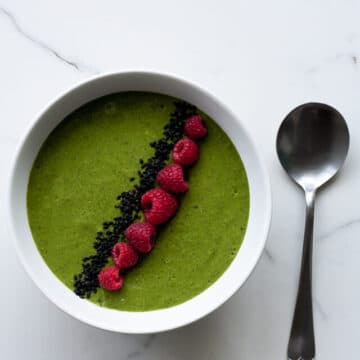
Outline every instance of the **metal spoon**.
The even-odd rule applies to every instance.
[[[313,321],[311,285],[314,207],[316,193],[318,189],[335,175],[344,163],[349,147],[349,132],[345,120],[337,110],[327,105],[318,103],[307,103],[296,108],[288,114],[279,128],[276,145],[279,159],[284,169],[292,179],[296,183],[304,190],[306,202],[306,217],[301,270],[296,304],[288,348],[288,358],[292,360],[312,360],[315,356],[315,346]]]

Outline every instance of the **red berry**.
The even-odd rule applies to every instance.
[[[188,183],[184,179],[184,175],[183,168],[179,165],[174,163],[167,166],[158,172],[157,176],[157,180],[162,188],[168,191],[176,193],[180,193],[184,192],[188,190]]]
[[[172,155],[174,162],[179,164],[182,165],[191,165],[197,161],[199,153],[198,146],[194,141],[188,138],[184,138],[184,139],[179,140],[175,145],[173,149]]]
[[[102,269],[98,275],[98,279],[100,286],[104,289],[112,291],[120,289],[123,285],[123,278],[119,273],[119,269],[115,266],[109,266],[109,267]]]
[[[148,191],[141,197],[141,205],[144,212],[145,217],[146,221],[154,225],[157,225],[165,222],[171,218],[175,213],[178,207],[178,203],[175,197],[164,190],[160,188],[156,188]]]
[[[193,139],[196,139],[204,137],[207,133],[207,129],[204,124],[200,115],[194,115],[186,120],[185,122],[184,129],[187,136]]]
[[[138,255],[131,245],[127,243],[123,242],[119,242],[114,245],[114,246],[112,250],[112,257],[115,264],[119,269],[125,269],[134,266],[138,261]]]
[[[141,253],[147,253],[151,251],[155,244],[156,230],[152,224],[144,222],[137,222],[130,225],[125,231],[125,235],[128,240],[130,245],[136,250]]]

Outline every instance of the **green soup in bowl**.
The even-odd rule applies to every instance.
[[[73,278],[80,270],[82,258],[94,252],[93,245],[94,239],[103,222],[121,214],[120,210],[114,207],[117,194],[130,189],[137,180],[137,173],[141,168],[139,161],[151,157],[155,150],[148,145],[161,137],[163,129],[174,109],[176,99],[160,94],[136,92],[125,92],[103,97],[86,104],[69,115],[53,131],[42,146],[32,168],[28,188],[27,203],[30,228],[38,249],[48,266],[65,285],[73,289]],[[155,248],[136,266],[126,273],[123,287],[117,291],[99,290],[91,296],[90,300],[101,306],[130,311],[145,311],[173,306],[194,297],[215,282],[231,263],[238,251],[244,236],[249,212],[249,192],[246,173],[242,162],[232,142],[220,127],[208,116],[201,113],[208,130],[207,136],[199,142],[200,152],[199,160],[188,171],[189,189],[180,199],[180,206],[174,218],[159,228]]]

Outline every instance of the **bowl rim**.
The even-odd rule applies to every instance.
[[[188,325],[206,316],[222,305],[236,293],[244,284],[247,281],[260,259],[266,243],[270,228],[272,213],[272,198],[270,181],[266,165],[252,137],[244,125],[235,113],[226,105],[211,93],[193,82],[172,74],[161,72],[145,70],[125,70],[112,72],[102,73],[80,81],[73,85],[68,87],[57,96],[48,102],[36,115],[22,134],[14,155],[11,160],[11,168],[8,179],[7,192],[7,212],[8,220],[7,222],[17,255],[24,269],[35,284],[46,297],[64,312],[81,321],[82,322],[104,330],[133,334],[144,334],[157,333],[171,330]],[[12,213],[12,193],[14,190],[14,182],[18,164],[22,150],[40,119],[59,102],[74,92],[93,83],[106,78],[116,77],[119,76],[139,76],[161,78],[166,81],[178,83],[185,87],[198,91],[203,96],[220,107],[224,111],[237,121],[239,127],[248,141],[261,173],[265,198],[263,199],[264,213],[264,220],[262,226],[262,235],[260,243],[246,272],[242,281],[224,296],[220,298],[205,310],[193,315],[191,319],[187,318],[175,322],[166,326],[154,324],[152,329],[147,328],[143,330],[131,328],[122,328],[106,325],[101,321],[87,318],[78,314],[74,311],[69,310],[60,300],[56,298],[44,287],[39,282],[25,256],[20,246],[20,242],[16,234],[14,217]],[[157,313],[167,311],[183,305],[188,301],[170,308],[141,312],[135,314]],[[115,311],[123,313],[128,313],[128,312],[99,307],[105,311]],[[223,276],[222,274],[214,283],[220,282]],[[57,279],[56,275],[49,269],[53,277]],[[209,289],[207,288],[195,298]]]

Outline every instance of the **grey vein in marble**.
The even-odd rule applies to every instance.
[[[336,227],[328,232],[325,233],[319,237],[319,240],[323,240],[333,236],[337,234],[339,232],[350,227],[359,225],[360,223],[360,219],[353,219]]]
[[[156,337],[156,334],[150,334],[152,335],[148,335],[145,340],[141,345],[142,348],[141,349],[130,352],[127,356],[127,359],[135,359],[140,357],[145,351],[146,350],[150,348],[154,341]]]
[[[337,61],[345,59],[347,61],[351,60],[352,65],[357,65],[358,63],[358,58],[355,54],[347,52],[345,53],[338,53],[333,56],[326,57],[321,61],[325,64],[330,65],[337,62]],[[315,65],[305,69],[305,74],[310,74],[318,72],[323,65]]]
[[[327,319],[327,315],[325,311],[323,310],[322,306],[319,301],[315,298],[313,298],[313,301],[314,307],[317,312],[322,320],[326,320]]]
[[[143,345],[144,349],[148,349],[152,344],[154,341],[156,337],[156,334],[150,334],[152,335],[148,335],[146,340],[144,341]]]
[[[100,72],[82,63],[71,60],[60,54],[59,52],[43,41],[35,37],[27,32],[21,27],[13,13],[4,8],[0,6],[0,13],[9,20],[13,27],[17,32],[20,35],[24,38],[37,46],[47,52],[50,53],[62,62],[76,70],[82,72],[93,74],[99,73]]]
[[[276,262],[275,261],[274,257],[271,251],[267,248],[264,249],[264,254],[267,259],[272,263]]]

